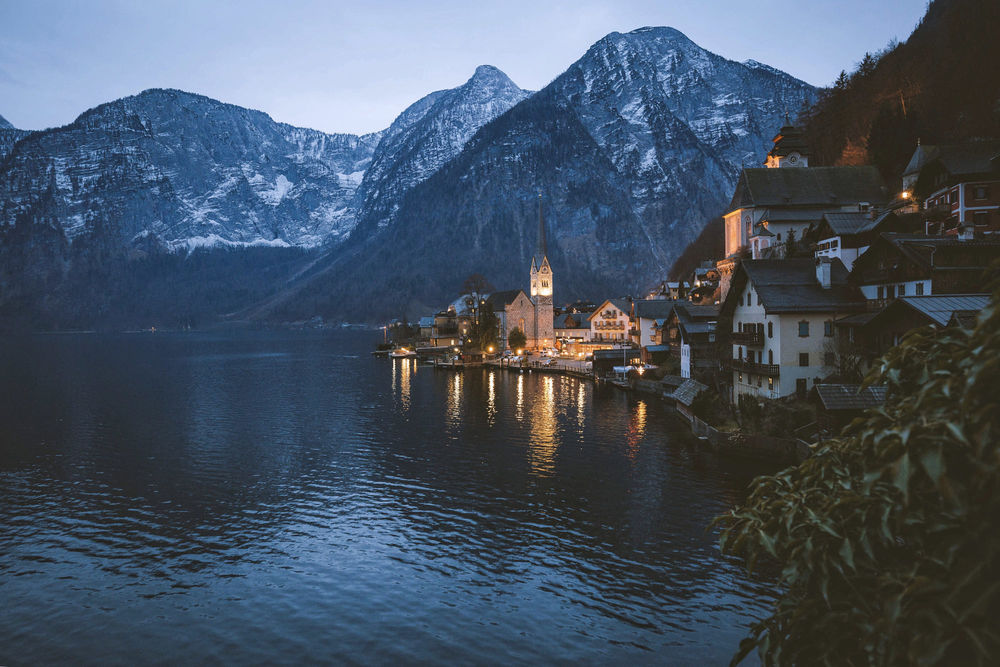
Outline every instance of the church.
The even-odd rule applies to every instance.
[[[491,294],[488,300],[499,322],[499,339],[506,348],[509,335],[515,328],[519,329],[525,334],[527,341],[527,349],[541,349],[555,346],[553,295],[553,273],[546,252],[546,242],[544,222],[541,205],[541,195],[539,195],[538,240],[538,252],[532,259],[529,272],[530,296],[523,290],[510,290]]]

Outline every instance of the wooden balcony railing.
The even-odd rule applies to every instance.
[[[734,359],[730,361],[730,365],[733,370],[762,375],[776,377],[780,375],[780,366],[776,364],[762,364],[753,362],[743,359]]]
[[[757,330],[748,330],[750,331],[734,332],[731,335],[732,344],[754,346],[763,346],[763,335],[761,331]]]

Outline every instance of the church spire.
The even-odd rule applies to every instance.
[[[542,211],[542,193],[538,192],[538,221],[539,225],[538,234],[538,242],[539,250],[542,260],[546,257],[547,252],[546,245],[546,240],[544,222]]]

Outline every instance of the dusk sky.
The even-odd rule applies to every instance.
[[[520,0],[490,3],[450,1],[324,2],[318,0],[281,3],[244,0],[237,2],[205,2],[0,0],[0,114],[19,128],[36,129],[67,124],[87,108],[152,87],[178,88],[269,113],[275,120],[331,132],[368,132],[384,128],[409,104],[432,91],[461,85],[481,63],[500,67],[522,88],[536,90],[550,82],[605,34],[654,24],[676,27],[701,46],[733,60],[758,59],[815,85],[829,85],[842,69],[851,69],[866,51],[880,50],[894,37],[904,41],[925,11],[927,0],[755,0],[660,0],[570,1]]]

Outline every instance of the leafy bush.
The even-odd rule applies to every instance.
[[[1000,612],[1000,408],[1000,315],[998,290],[974,331],[953,328],[916,330],[881,360],[865,382],[884,382],[889,390],[886,404],[852,423],[840,438],[826,443],[804,464],[756,481],[745,506],[719,518],[723,551],[744,556],[751,570],[762,557],[780,564],[782,592],[771,615],[755,625],[733,660],[735,664],[756,647],[765,664],[1000,664],[1000,638],[995,620]]]

